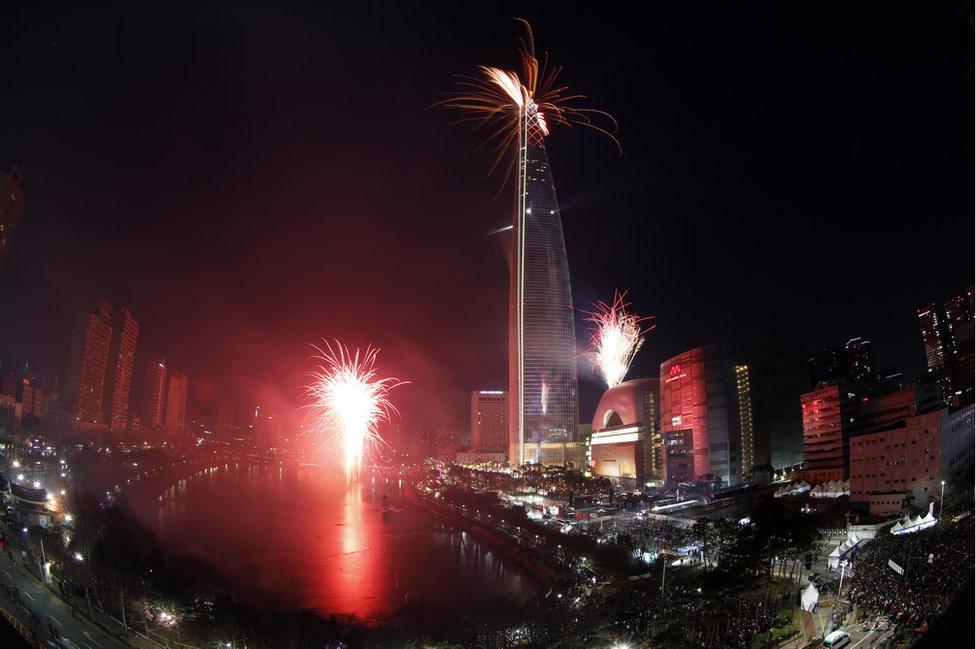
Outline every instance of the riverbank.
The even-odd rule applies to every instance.
[[[179,482],[205,471],[228,466],[245,460],[243,456],[229,456],[221,458],[184,459],[169,465],[148,470],[137,479],[128,481],[124,488],[118,494],[125,495],[131,507],[143,507],[153,502],[164,492]]]
[[[531,576],[546,590],[550,589],[559,578],[559,574],[556,569],[518,545],[477,521],[446,505],[420,495],[411,487],[404,489],[403,495],[408,501],[440,518],[453,526],[470,534]]]

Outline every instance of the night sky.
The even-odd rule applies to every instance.
[[[0,350],[13,362],[28,360],[41,374],[61,374],[74,315],[102,298],[131,308],[142,326],[134,389],[140,393],[146,357],[159,353],[192,378],[191,410],[204,413],[220,395],[292,411],[307,366],[308,343],[324,337],[380,346],[382,369],[412,382],[396,392],[405,422],[466,426],[469,390],[506,386],[507,235],[487,235],[510,217],[510,193],[495,198],[501,178],[484,178],[492,160],[475,135],[451,123],[453,115],[425,108],[453,87],[452,76],[482,64],[515,67],[519,30],[511,15],[532,20],[539,46],[565,67],[563,80],[618,117],[624,153],[583,128],[555,131],[548,142],[563,218],[577,310],[627,288],[635,311],[657,320],[630,376],[654,376],[661,360],[696,345],[758,335],[812,349],[860,335],[873,339],[876,360],[917,376],[923,365],[914,307],[961,292],[974,278],[973,28],[953,3],[732,8],[689,3],[683,11],[641,3],[639,13],[601,2],[575,12],[572,4],[507,7],[456,2],[439,10],[347,3],[343,6],[98,8],[85,2],[57,10],[15,5],[0,20],[0,163],[21,159],[27,205],[0,277]],[[581,363],[581,420],[590,418],[599,390],[596,379]]]

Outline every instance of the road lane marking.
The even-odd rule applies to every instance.
[[[48,616],[54,621],[54,622],[60,626],[64,626],[63,625],[55,616],[51,615]]]
[[[97,646],[102,647],[103,645],[94,639],[87,631],[83,631],[83,634],[90,640],[97,645]]]
[[[3,569],[3,571],[8,577],[8,578],[12,579],[14,578],[12,574],[5,569]]]
[[[867,634],[863,637],[863,638],[852,645],[851,644],[851,649],[852,649],[863,642],[867,639],[872,635],[874,634],[874,630],[872,630]]]
[[[23,592],[25,595],[33,601],[34,600],[33,596],[31,596],[29,592],[28,593],[26,589]]]

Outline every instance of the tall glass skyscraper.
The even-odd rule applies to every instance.
[[[578,406],[574,315],[567,255],[552,175],[544,143],[545,122],[530,99],[521,110],[519,153],[513,235],[509,338],[510,344],[509,373],[510,416],[509,461],[516,466],[530,461],[557,464],[572,461],[578,418]]]

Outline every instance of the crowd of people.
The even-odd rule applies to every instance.
[[[636,518],[627,522],[624,533],[629,537],[630,544],[636,549],[653,553],[664,551],[672,552],[696,543],[701,544],[698,536],[692,529],[681,527],[670,521],[649,517],[645,518]]]
[[[900,628],[922,630],[944,612],[974,573],[974,521],[971,514],[959,521],[946,520],[928,529],[904,535],[885,535],[871,541],[853,561],[850,570],[850,590],[844,593],[863,608],[875,613],[888,615]],[[903,570],[902,575],[892,567],[889,560]]]

